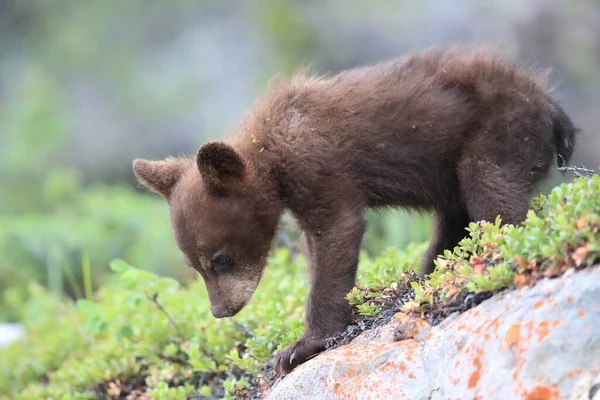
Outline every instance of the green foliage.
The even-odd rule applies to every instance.
[[[55,165],[58,150],[63,146],[68,138],[69,124],[68,117],[61,112],[59,99],[59,89],[55,80],[42,70],[32,67],[23,73],[24,77],[18,81],[18,90],[13,99],[0,109],[0,210],[4,213],[25,212],[34,208],[43,208],[48,206],[44,201],[46,196],[52,197],[53,193],[49,193],[45,179],[49,165]],[[56,177],[61,173],[57,171]]]
[[[56,398],[67,399],[94,398],[98,391],[130,391],[140,387],[156,398],[183,399],[192,392],[229,399],[249,386],[254,374],[260,371],[275,350],[299,338],[303,328],[303,308],[308,286],[302,260],[293,264],[287,251],[281,249],[273,254],[265,276],[250,304],[235,318],[217,320],[211,316],[204,284],[199,279],[184,289],[175,280],[132,267],[122,259],[111,263],[112,276],[109,282],[99,290],[95,299],[81,299],[75,303],[59,300],[37,285],[30,288],[30,298],[24,318],[28,333],[24,341],[15,343],[0,351],[0,392],[21,399]],[[41,383],[47,378],[48,384]]]
[[[346,297],[361,315],[377,316],[376,304],[382,293],[412,289],[412,299],[404,304],[403,311],[423,311],[428,308],[441,306],[459,294],[466,292],[476,293],[529,285],[544,276],[550,277],[558,275],[570,268],[582,268],[600,260],[600,177],[595,175],[590,178],[579,177],[572,182],[555,187],[548,196],[540,195],[532,200],[532,206],[525,221],[519,225],[502,224],[500,217],[491,222],[470,223],[465,236],[454,249],[448,249],[436,259],[436,270],[425,280],[416,279],[410,268],[417,265],[417,255],[421,255],[425,245],[412,245],[404,255],[391,251],[383,258],[378,259],[369,271],[368,285],[357,285]],[[377,263],[395,262],[396,269],[380,268]]]
[[[345,297],[355,309],[359,315],[370,317],[377,317],[381,312],[382,296],[398,295],[398,287],[409,282],[399,282],[399,277],[403,277],[407,280],[413,278],[412,270],[419,262],[428,243],[414,244],[408,246],[405,250],[401,251],[397,248],[389,248],[380,256],[370,259],[365,252],[362,252],[356,285]]]
[[[361,255],[360,265],[357,278],[360,287],[371,289],[375,289],[379,287],[387,287],[392,283],[397,281],[399,276],[414,268],[423,254],[427,246],[427,243],[410,243],[404,250],[394,247],[389,247],[380,255],[374,258],[370,259],[364,251]]]
[[[367,302],[369,303],[358,304],[356,307],[359,314],[365,316],[375,317],[379,315],[381,311],[379,307],[375,304],[372,302]]]
[[[380,254],[386,251],[391,246],[400,248],[404,248],[412,243],[421,243],[428,240],[431,234],[432,224],[432,219],[430,215],[414,213],[400,209],[394,210],[368,210],[367,217],[369,222],[367,231],[363,240],[363,248],[370,254]]]
[[[66,294],[76,297],[90,296],[94,285],[99,286],[106,278],[108,261],[119,256],[162,275],[181,270],[181,256],[173,245],[168,217],[167,205],[157,197],[139,194],[132,187],[99,185],[84,186],[83,179],[76,169],[58,167],[62,164],[61,154],[72,135],[72,116],[64,106],[60,83],[45,65],[27,68],[7,88],[7,96],[12,99],[0,111],[0,227],[0,250],[3,256],[0,260],[0,321],[19,320],[29,282],[37,282],[58,295]],[[190,274],[176,276],[184,282]]]
[[[20,91],[14,101],[0,111],[0,131],[4,132],[3,139],[7,141],[0,149],[0,169],[7,172],[32,173],[48,167],[44,163],[51,159],[56,151],[65,141],[68,137],[69,127],[67,116],[61,112],[57,82],[41,69],[33,68],[25,72],[20,87]]]
[[[55,207],[47,211],[11,214],[0,214],[0,250],[4,256],[0,259],[0,272],[4,278],[0,282],[0,292],[5,293],[0,300],[0,320],[19,319],[19,305],[25,297],[28,282],[34,281],[51,288],[54,293],[62,294],[63,290],[76,297],[90,297],[93,284],[98,286],[107,279],[109,261],[118,257],[160,274],[172,275],[183,281],[194,275],[183,267],[182,257],[173,243],[166,202],[158,197],[138,194],[131,187],[98,185],[82,187],[71,173],[58,172],[49,176],[43,183],[45,190],[44,199]]]
[[[527,284],[541,276],[556,276],[571,267],[580,267],[594,262],[600,255],[599,229],[600,225],[600,177],[596,175],[590,178],[578,178],[572,183],[560,185],[553,189],[548,197],[543,195],[533,200],[533,206],[524,222],[519,225],[502,225],[499,217],[494,223],[487,222],[470,224],[467,235],[452,252],[448,251],[438,259],[438,275],[434,281],[446,286],[444,292],[452,291],[452,286],[465,281],[467,289],[473,292],[487,291],[510,286]]]

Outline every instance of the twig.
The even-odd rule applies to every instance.
[[[206,372],[202,372],[201,376],[200,377],[198,382],[197,387],[200,388],[204,385],[206,377]]]
[[[567,166],[563,167],[559,167],[558,170],[561,172],[572,172],[575,176],[580,177],[590,177],[596,174],[594,170],[589,169],[582,166],[573,167],[571,166]]]
[[[181,341],[185,341],[185,337],[182,332],[180,328],[168,312],[162,305],[158,300],[158,293],[153,293],[151,294],[147,294],[148,299],[154,303],[157,308],[165,314],[169,321],[174,327],[176,329],[178,336],[183,340]]]
[[[239,327],[245,333],[250,337],[254,337],[254,336],[253,332],[248,329],[247,327],[240,323],[236,321],[235,320],[235,325]]]

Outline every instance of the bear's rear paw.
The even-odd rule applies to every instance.
[[[326,338],[303,338],[289,345],[276,356],[273,365],[275,373],[279,376],[290,372],[298,365],[303,363],[313,356],[325,350],[325,346]]]

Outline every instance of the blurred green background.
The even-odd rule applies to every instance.
[[[180,153],[192,154],[203,141],[224,136],[236,123],[273,74],[289,74],[301,64],[310,63],[317,72],[331,72],[361,64],[374,63],[424,46],[469,42],[497,41],[514,47],[519,60],[554,69],[552,80],[558,98],[583,131],[573,163],[596,169],[600,164],[600,141],[594,130],[600,123],[600,2],[592,0],[497,1],[473,0],[371,1],[367,2],[329,1],[252,0],[235,2],[178,0],[113,0],[91,1],[57,0],[0,0],[0,321],[18,321],[30,282],[38,282],[60,295],[82,297],[106,280],[109,260],[119,257],[138,267],[174,277],[184,283],[196,277],[185,265],[172,240],[166,202],[139,189],[130,168],[133,157],[159,158]],[[429,218],[399,212],[369,213],[369,228],[363,247],[370,253],[378,253],[387,245],[404,247],[411,241],[426,241],[430,235]],[[293,224],[286,220],[282,229],[293,239],[296,235]],[[542,191],[565,179],[555,173]]]

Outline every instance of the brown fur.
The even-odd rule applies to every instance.
[[[246,305],[261,277],[267,254],[283,209],[291,210],[305,233],[310,261],[311,288],[306,310],[306,328],[303,338],[287,347],[274,361],[278,370],[287,372],[324,348],[325,339],[343,330],[351,319],[351,310],[344,296],[354,286],[360,245],[365,227],[362,216],[364,208],[399,206],[435,213],[434,233],[420,270],[424,274],[431,273],[435,256],[457,244],[470,221],[495,219],[500,214],[504,222],[516,224],[524,220],[533,186],[547,175],[555,157],[561,165],[571,157],[577,128],[544,88],[544,75],[521,71],[481,52],[461,49],[446,51],[427,50],[373,66],[344,71],[336,75],[321,77],[298,74],[289,82],[274,82],[265,96],[256,103],[230,141],[203,144],[195,160],[177,159],[156,162],[135,160],[134,171],[143,184],[169,201],[176,243],[191,266],[197,269],[206,282],[213,314],[217,317],[233,316]]]

